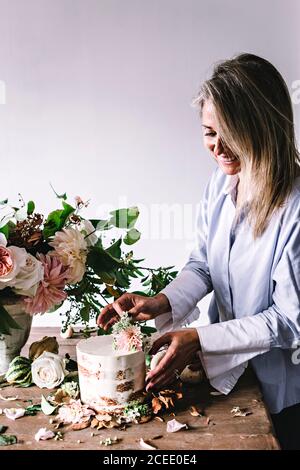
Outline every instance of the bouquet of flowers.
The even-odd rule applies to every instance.
[[[133,279],[140,278],[142,288],[135,292],[143,295],[154,295],[167,285],[177,274],[172,267],[146,268],[139,265],[145,259],[134,259],[132,250],[125,250],[140,239],[141,234],[134,226],[139,214],[138,207],[123,208],[111,211],[107,220],[87,220],[81,215],[82,211],[88,204],[77,197],[73,205],[67,202],[66,194],[59,195],[55,193],[61,204],[61,208],[53,211],[46,217],[36,211],[33,200],[26,203],[20,197],[20,207],[12,207],[7,200],[0,202],[0,334],[10,334],[10,329],[19,327],[6,310],[4,300],[9,297],[24,302],[24,310],[31,315],[54,311],[67,301],[68,306],[63,323],[63,327],[80,322],[88,326],[90,319],[97,316],[110,298],[117,298],[130,288]],[[110,228],[121,232],[119,237],[112,239],[105,247],[105,235]]]

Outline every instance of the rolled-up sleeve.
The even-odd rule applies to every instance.
[[[300,225],[297,220],[291,228],[286,244],[272,276],[274,287],[272,298],[273,303],[267,309],[257,313],[251,312],[245,317],[197,328],[201,345],[201,358],[207,374],[210,379],[223,375],[227,372],[244,366],[247,361],[274,348],[291,349],[300,341]]]
[[[207,232],[208,228],[207,215],[207,208],[211,183],[211,180],[207,185],[205,189],[198,213],[196,225],[196,236],[195,247],[191,253],[187,262],[177,277],[160,292],[166,295],[171,306],[171,311],[163,315],[158,316],[155,321],[157,329],[162,332],[178,328],[192,322],[198,318],[200,313],[196,306],[199,301],[212,290],[212,284],[207,259]]]

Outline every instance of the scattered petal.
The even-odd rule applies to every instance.
[[[7,418],[12,419],[10,420],[15,420],[24,416],[26,410],[23,408],[5,408],[3,411]]]
[[[40,428],[38,432],[35,435],[35,439],[36,441],[52,439],[56,435],[50,430],[45,429],[47,428]]]
[[[18,396],[9,396],[5,397],[1,395],[3,394],[0,394],[0,399],[6,401],[14,401],[18,400]]]
[[[143,440],[143,439],[142,437],[139,441],[140,446],[142,449],[149,450],[157,450],[157,448],[149,444]]]
[[[164,422],[164,419],[163,418],[159,416],[155,416],[154,419],[155,420],[159,421],[160,422]]]
[[[188,429],[188,428],[187,424],[183,424],[179,422],[175,419],[168,421],[167,426],[167,432],[169,432],[171,433],[180,431],[182,429]]]
[[[246,408],[242,409],[238,406],[232,408],[231,412],[233,415],[233,417],[244,417],[252,414],[252,411],[251,411]]]
[[[211,390],[210,395],[215,396],[219,396],[223,395],[223,393],[216,391],[212,391]]]
[[[50,415],[55,411],[56,407],[56,406],[51,405],[46,399],[43,394],[41,397],[41,408],[42,412],[46,415]]]

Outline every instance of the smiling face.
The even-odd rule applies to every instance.
[[[219,166],[224,173],[228,175],[232,175],[237,174],[240,170],[240,162],[237,157],[235,157],[231,151],[222,144],[220,136],[218,129],[218,124],[215,116],[213,104],[209,100],[205,100],[202,109],[202,119],[203,139],[205,147],[209,150],[213,157],[217,162]]]

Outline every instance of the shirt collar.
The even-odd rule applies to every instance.
[[[224,194],[231,194],[233,190],[235,190],[239,181],[239,177],[238,174],[234,174],[236,175],[227,175],[226,177],[226,181],[224,189]]]

